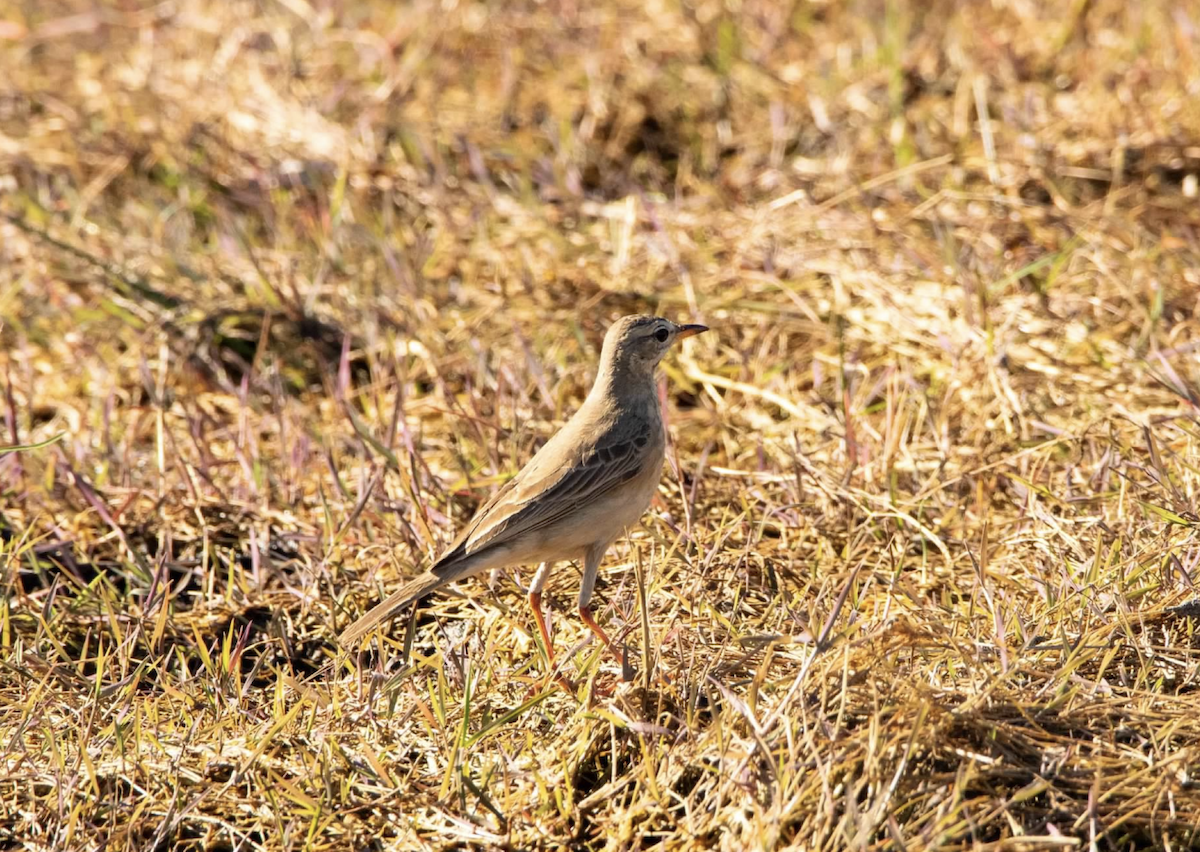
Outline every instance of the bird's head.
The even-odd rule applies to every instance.
[[[698,334],[707,330],[707,326],[692,324],[678,324],[664,318],[644,315],[632,315],[619,318],[607,331],[602,349],[601,370],[613,373],[640,374],[652,375],[655,368],[671,346],[678,340]]]

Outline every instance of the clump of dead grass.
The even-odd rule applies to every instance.
[[[462,846],[623,848],[1175,848],[1196,844],[1197,508],[1200,113],[1196,113],[1200,22],[1184,3],[890,3],[474,4],[80,4],[1,5],[0,176],[0,395],[1,735],[0,832],[23,848],[248,849]],[[604,574],[602,618],[626,641],[644,677],[624,685],[569,614],[574,577],[565,569],[550,590],[553,625],[581,694],[524,694],[544,668],[513,576],[462,585],[357,658],[336,657],[335,631],[426,558],[580,401],[608,319],[636,309],[701,319],[716,328],[665,366],[673,441],[659,501]]]

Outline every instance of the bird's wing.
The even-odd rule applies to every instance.
[[[481,508],[455,541],[430,570],[436,574],[461,559],[475,554],[487,547],[500,546],[558,521],[586,502],[596,499],[639,475],[653,443],[652,426],[648,421],[631,428],[607,431],[593,442],[584,442],[577,453],[563,454],[550,446],[560,436],[555,436],[514,478],[507,483]]]

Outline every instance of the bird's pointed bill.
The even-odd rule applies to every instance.
[[[682,339],[699,334],[708,330],[708,327],[700,324],[689,324],[680,326],[677,335],[677,339]]]

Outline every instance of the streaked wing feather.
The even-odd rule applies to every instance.
[[[506,539],[542,528],[561,519],[586,502],[603,496],[613,489],[635,477],[640,471],[644,454],[631,442],[626,445],[617,445],[622,455],[603,459],[594,457],[574,468],[552,488],[511,516],[504,525],[480,539],[478,546],[482,547],[497,541],[501,536]]]
[[[522,483],[520,473],[489,500],[432,569],[436,574],[443,565],[447,568],[459,559],[477,553],[485,547],[502,545],[524,534],[542,529],[569,514],[586,501],[595,499],[635,477],[640,472],[648,443],[629,440],[596,447],[572,466],[564,466],[558,479],[544,488],[537,488],[525,499],[519,499]]]
[[[467,547],[472,535],[506,498],[516,490],[519,484],[520,474],[503,485],[481,506],[447,549],[438,558],[430,568],[430,572],[439,575],[445,574],[453,570],[453,566],[464,556],[469,555]]]
[[[542,528],[569,514],[584,502],[598,498],[639,474],[644,456],[641,448],[629,441],[597,449],[567,471],[558,482],[529,501],[505,520],[471,542],[470,549],[475,550],[488,545],[502,543],[527,532]]]

